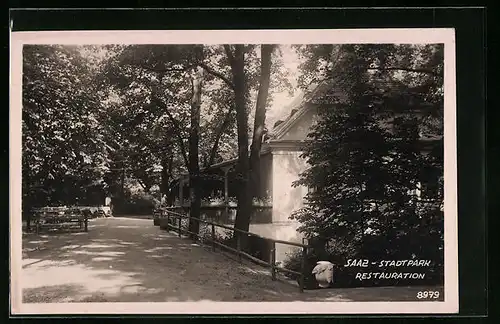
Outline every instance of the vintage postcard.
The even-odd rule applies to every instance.
[[[11,314],[417,314],[458,313],[458,276],[455,33],[453,29],[419,29],[94,31],[11,32],[10,66]]]

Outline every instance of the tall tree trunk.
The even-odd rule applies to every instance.
[[[173,166],[173,154],[170,154],[168,164],[168,168],[169,180],[166,184],[166,192],[165,190],[167,197],[167,205],[171,206],[174,202],[174,197],[172,193],[172,188],[170,188],[170,179],[174,178],[173,177],[173,172],[172,174]]]
[[[272,64],[271,55],[274,49],[274,45],[261,45],[261,70],[259,87],[256,105],[253,136],[250,157],[250,180],[248,184],[246,196],[251,200],[254,197],[261,198],[262,194],[260,191],[261,185],[260,155],[262,140],[264,134],[266,113],[266,106],[268,97],[270,82],[271,66]]]
[[[190,113],[191,117],[191,123],[189,141],[189,152],[190,198],[190,213],[189,230],[193,233],[199,233],[199,221],[193,218],[200,218],[201,204],[201,185],[199,159],[199,144],[200,122],[200,112],[203,70],[201,67],[197,67],[192,79],[192,94],[191,109]],[[191,239],[196,239],[196,234],[191,234]]]
[[[171,151],[169,151],[166,155],[162,156],[161,163],[162,168],[161,177],[161,186],[160,191],[163,198],[163,194],[167,197],[167,201],[170,194],[169,185],[172,174],[173,155]]]
[[[161,164],[162,170],[161,172],[160,191],[162,195],[168,195],[169,191],[169,185],[171,174],[173,155],[171,151],[167,149],[167,152],[162,154],[161,160]],[[167,146],[169,146],[169,143],[166,143]]]
[[[125,168],[124,164],[122,164],[122,168],[120,178],[120,195],[123,202],[125,199]]]
[[[246,196],[246,189],[249,178],[249,166],[248,145],[249,141],[248,130],[248,114],[246,104],[246,87],[244,67],[244,45],[234,45],[234,55],[228,46],[226,46],[226,51],[231,64],[233,79],[235,98],[236,118],[237,122],[238,144],[238,151],[237,174],[240,183],[240,187],[237,198],[238,202],[235,223],[235,228],[245,231],[249,231],[249,227],[251,212],[251,198]],[[235,231],[235,237],[241,236],[240,239],[243,247],[245,244],[246,235],[239,235]]]
[[[30,169],[28,164],[24,162],[23,158],[22,169],[22,219],[27,221],[27,227],[26,229],[29,233],[31,229],[31,214],[33,206],[32,201],[32,195],[30,173]]]
[[[160,190],[161,196],[168,194],[168,183],[169,179],[168,164],[168,157],[163,156],[161,159],[161,166],[162,168],[161,173],[160,186]]]

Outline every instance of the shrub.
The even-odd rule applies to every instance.
[[[265,262],[270,262],[270,254],[272,243],[269,239],[258,237],[253,235],[248,237],[248,245],[242,250],[245,252],[256,258],[257,258]],[[222,233],[216,231],[215,240],[217,242],[225,245],[236,250],[237,246],[236,239],[232,231],[226,230]],[[206,224],[200,225],[199,236],[201,242],[207,242],[210,244],[212,236],[211,229],[211,225]],[[219,246],[222,250],[230,252],[230,250],[224,247]]]
[[[304,289],[314,289],[318,288],[318,284],[312,272],[317,262],[320,258],[312,251],[309,251],[306,257],[305,264]],[[301,272],[302,268],[302,250],[298,249],[295,251],[287,254],[287,258],[283,263],[283,267],[290,270]],[[295,280],[300,284],[300,276],[295,274],[284,272],[283,274],[290,279]]]
[[[141,193],[134,193],[122,200],[113,201],[113,213],[116,215],[152,215],[155,207],[155,199],[151,194]]]
[[[313,269],[318,261],[331,261],[334,265],[334,273],[332,287],[337,288],[371,287],[380,286],[412,286],[441,284],[444,279],[444,269],[441,263],[435,263],[430,267],[417,268],[413,267],[387,267],[383,268],[379,267],[379,262],[383,259],[374,259],[364,255],[358,254],[350,259],[369,259],[369,267],[345,267],[348,259],[338,254],[340,245],[333,245],[326,248],[318,253],[318,249],[310,249],[306,259],[305,289],[313,289],[317,287],[315,279],[311,273]],[[406,273],[404,272],[412,273],[416,272],[421,273],[426,273],[424,279],[376,279],[362,280],[356,279],[356,273],[363,273],[375,272],[382,273],[380,272],[392,273],[397,272]],[[284,267],[288,269],[300,272],[302,255],[300,250],[288,255],[288,257],[284,262]],[[401,257],[390,257],[382,258],[385,260],[408,260],[413,258],[409,257],[399,256]],[[290,274],[284,274],[289,278],[295,280],[299,281],[299,276]],[[378,262],[372,266],[372,261]]]
[[[202,243],[208,242],[207,243],[207,244],[211,244],[212,236],[211,225],[205,224],[200,224],[199,238]],[[228,231],[224,231],[223,233],[216,231],[215,234],[214,240],[219,243],[224,245],[231,246],[231,241],[233,241],[233,237],[232,232]],[[228,251],[219,245],[218,248],[223,248],[221,249]]]

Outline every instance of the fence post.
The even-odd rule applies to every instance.
[[[272,280],[276,280],[276,242],[274,241],[272,241],[271,255],[270,259],[271,267],[271,272]]]
[[[241,235],[243,235],[240,231],[237,235],[237,249],[238,255],[238,259],[241,263]]]
[[[84,221],[84,231],[87,232],[88,232],[88,217],[85,216]]]
[[[166,225],[167,223],[166,229],[168,233],[170,230],[170,220],[169,213],[167,212],[165,212],[166,216]],[[162,217],[163,215],[163,211],[160,211],[160,219],[164,218]]]
[[[182,219],[180,215],[178,217],[179,221],[178,228],[178,236],[181,237],[182,235]]]
[[[307,253],[307,249],[304,245],[304,247],[302,247],[302,251],[301,266],[300,286],[300,291],[301,293],[305,290],[304,289],[305,269]]]
[[[212,240],[212,251],[215,251],[215,227],[214,223],[211,224]]]

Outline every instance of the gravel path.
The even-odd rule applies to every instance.
[[[280,281],[272,281],[268,270],[249,263],[242,264],[218,252],[211,252],[209,248],[192,243],[187,239],[181,239],[154,226],[152,220],[125,218],[92,219],[88,232],[70,232],[39,234],[23,234],[23,266],[21,281],[23,285],[23,302],[135,302],[198,301],[204,300],[221,301],[297,301],[301,300],[320,301],[405,300],[415,301],[416,292],[423,288],[380,288],[334,289],[310,291],[300,294],[297,287]]]

